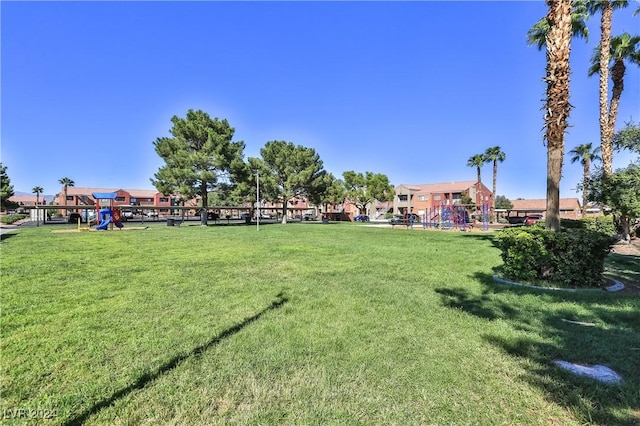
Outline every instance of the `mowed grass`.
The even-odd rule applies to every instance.
[[[640,298],[603,292],[549,292],[499,285],[490,278],[501,262],[491,234],[391,229],[349,224],[302,224],[251,226],[151,226],[148,230],[58,234],[49,227],[25,228],[0,243],[2,289],[1,346],[3,424],[22,424],[29,416],[40,424],[117,424],[440,425],[631,425],[640,423]],[[625,378],[621,385],[606,385],[559,370],[552,362],[559,359],[586,364],[607,364]],[[581,326],[562,319],[595,323],[594,327]]]

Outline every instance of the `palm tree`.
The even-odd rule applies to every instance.
[[[549,9],[547,15],[535,24],[527,33],[528,44],[536,44],[540,51],[545,46],[547,62],[545,79],[547,86],[545,108],[545,134],[544,138],[547,144],[547,169],[546,228],[555,231],[560,230],[559,209],[559,186],[562,170],[562,161],[564,154],[564,138],[571,106],[569,102],[569,79],[570,69],[569,60],[572,37],[581,37],[586,39],[588,35],[586,24],[588,17],[586,1],[582,0],[545,0]]]
[[[580,144],[568,153],[571,155],[571,162],[574,163],[580,161],[583,166],[582,198],[582,215],[585,215],[586,211],[587,200],[589,180],[591,162],[594,160],[600,160],[598,153],[601,148],[599,147],[593,148],[592,143]]]
[[[627,7],[629,0],[589,0],[587,3],[587,11],[592,15],[599,11],[601,12],[601,34],[600,45],[602,53],[602,59],[599,64],[599,103],[600,109],[599,116],[599,120],[601,136],[601,144],[603,167],[605,173],[612,174],[612,159],[613,151],[610,138],[608,137],[609,133],[613,134],[613,128],[609,129],[612,124],[609,119],[610,117],[610,111],[608,111],[608,80],[611,45],[611,34],[613,11],[615,9]]]
[[[481,184],[481,169],[480,169],[485,163],[485,156],[482,154],[478,154],[474,155],[468,159],[467,166],[472,167],[476,167],[477,169],[477,182]]]
[[[36,205],[39,205],[39,195],[43,192],[43,188],[39,186],[36,186],[32,188],[32,193],[36,194]]]
[[[481,168],[485,163],[485,156],[482,154],[477,154],[472,156],[468,159],[467,166],[472,167],[477,167],[477,175],[478,191],[480,195],[482,201]]]
[[[612,173],[612,164],[614,131],[621,94],[624,88],[624,77],[626,70],[625,60],[640,65],[640,51],[638,47],[640,44],[640,36],[632,36],[627,33],[623,33],[622,35],[610,38],[610,47],[607,62],[605,62],[605,56],[601,45],[595,48],[588,74],[590,76],[598,72],[602,72],[603,64],[608,76],[609,71],[608,67],[608,63],[613,62],[610,71],[613,84],[611,99],[607,109],[606,103],[608,96],[606,92],[604,100],[605,104],[604,112],[601,105],[601,144],[603,168],[604,172],[610,174]],[[605,127],[602,126],[602,114],[604,114],[605,120]],[[602,92],[599,99],[602,103]],[[602,82],[602,74],[601,73],[600,78]]]
[[[63,185],[64,185],[63,191],[64,193],[64,203],[66,206],[67,202],[67,199],[68,187],[72,187],[75,185],[74,181],[69,178],[65,177],[60,179],[59,178],[59,183]],[[67,211],[68,213],[68,208]]]
[[[496,146],[487,149],[484,154],[484,159],[486,163],[493,162],[493,178],[492,193],[493,193],[491,210],[494,217],[494,221],[496,220],[495,209],[495,200],[497,188],[496,189],[497,175],[497,162],[503,162],[506,158],[506,154],[501,151],[501,146]]]
[[[545,137],[547,148],[547,183],[546,206],[546,228],[555,231],[560,229],[559,209],[560,191],[565,134],[571,107],[569,100],[569,87],[570,67],[569,60],[571,48],[572,30],[572,0],[546,0],[549,10],[547,16],[549,28],[545,43],[547,64],[545,81],[547,82],[545,112]]]
[[[588,29],[586,23],[588,19],[589,15],[587,11],[587,6],[584,0],[574,0],[572,3],[572,17],[571,15],[572,33],[573,37],[588,39]],[[546,16],[538,21],[527,33],[527,44],[531,45],[535,44],[540,51],[545,47],[546,37],[549,31],[549,23]]]

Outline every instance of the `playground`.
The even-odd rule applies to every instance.
[[[116,192],[100,193],[95,192],[91,194],[96,201],[95,208],[95,216],[97,223],[95,226],[91,226],[91,222],[88,212],[85,212],[86,222],[86,226],[82,226],[82,221],[80,215],[77,219],[77,229],[71,229],[53,230],[54,233],[67,233],[87,231],[113,231],[114,227],[121,231],[124,230],[141,230],[149,228],[145,226],[133,227],[125,227],[122,218],[123,213],[121,207],[115,207],[114,202],[117,196]]]
[[[475,205],[446,205],[444,203],[437,207],[427,209],[415,218],[413,213],[405,213],[401,225],[411,229],[422,229],[441,230],[445,231],[454,230],[464,232],[475,230],[490,231],[490,206],[487,204],[482,205],[477,212],[474,213]],[[392,222],[392,227],[398,226]]]

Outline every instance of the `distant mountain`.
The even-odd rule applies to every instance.
[[[40,198],[44,199],[48,204],[50,202],[56,197],[53,195],[40,194]],[[24,192],[18,191],[14,191],[14,195],[19,196],[35,196],[35,194],[33,193]]]

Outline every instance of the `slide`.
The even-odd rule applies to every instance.
[[[110,222],[110,217],[107,217],[105,221],[104,219],[100,224],[95,227],[95,230],[107,230],[107,228]]]
[[[100,224],[93,229],[98,230],[107,230],[108,226],[111,222],[112,216],[112,211],[109,209],[103,209],[99,211]]]

